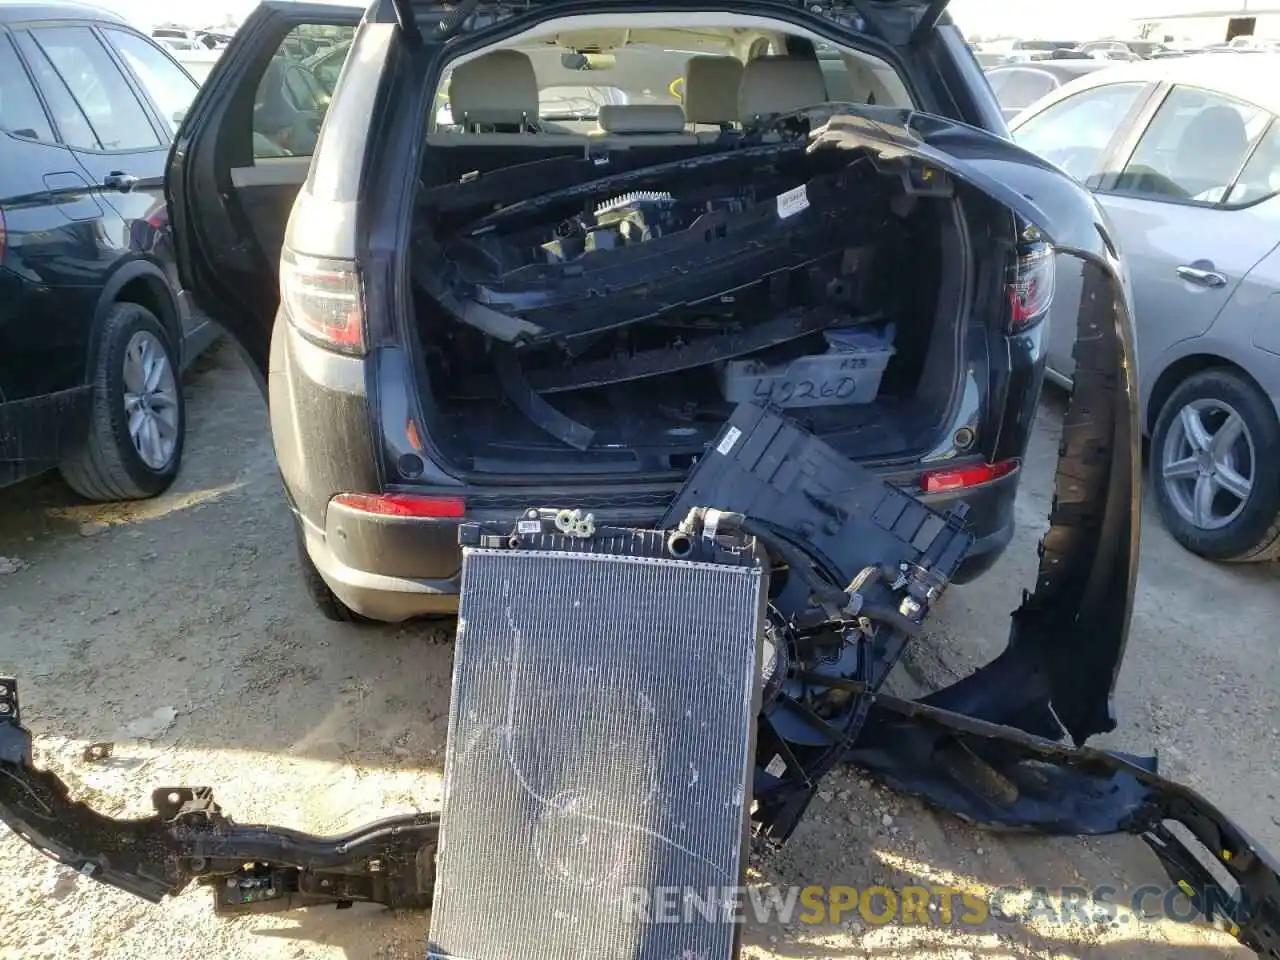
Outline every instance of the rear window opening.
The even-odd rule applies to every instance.
[[[910,459],[938,445],[958,401],[972,288],[967,224],[956,188],[943,173],[846,149],[809,149],[809,135],[829,101],[909,108],[907,88],[889,64],[755,18],[721,18],[712,27],[554,29],[507,40],[447,66],[430,115],[410,258],[424,420],[436,451],[458,472],[550,476],[680,474],[696,462],[738,401],[769,400],[850,456],[866,459]]]

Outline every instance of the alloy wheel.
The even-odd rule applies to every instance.
[[[177,382],[172,365],[162,343],[153,333],[143,330],[132,334],[125,351],[123,364],[124,402],[129,434],[135,449],[145,464],[155,470],[163,470],[173,458],[178,438]]]
[[[1226,402],[1215,399],[1197,399],[1186,404],[1171,423],[1160,454],[1161,478],[1172,506],[1184,520],[1203,530],[1216,530],[1227,526],[1241,514],[1252,490],[1257,459],[1252,436],[1239,412]]]

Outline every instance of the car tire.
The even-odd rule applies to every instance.
[[[327,619],[334,622],[351,623],[366,623],[370,621],[349,607],[336,596],[324,580],[307,551],[303,537],[299,531],[296,542],[303,583],[306,593],[318,611]]]
[[[185,407],[178,365],[178,354],[170,334],[150,311],[137,304],[124,302],[112,304],[99,330],[98,347],[90,381],[92,395],[88,432],[84,444],[61,463],[60,470],[67,484],[81,496],[94,501],[134,500],[153,497],[165,491],[174,481],[181,463],[185,434]]]
[[[1149,476],[1157,508],[1167,529],[1179,543],[1192,552],[1211,560],[1255,562],[1280,557],[1280,425],[1273,404],[1252,381],[1232,369],[1216,368],[1195,373],[1176,388],[1161,409],[1152,434],[1149,456]]]

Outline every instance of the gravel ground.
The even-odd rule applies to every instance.
[[[378,816],[439,806],[452,629],[446,624],[357,629],[320,620],[300,593],[293,538],[273,463],[263,403],[236,355],[223,347],[204,359],[187,381],[190,430],[184,471],[172,491],[154,502],[108,507],[80,505],[55,476],[6,490],[0,506],[0,556],[18,563],[0,563],[0,670],[20,676],[26,720],[36,735],[37,762],[57,769],[81,799],[114,816],[146,814],[153,785],[210,784],[225,811],[243,822],[273,822],[320,832],[340,831]],[[1277,568],[1210,566],[1181,551],[1148,515],[1145,520],[1141,587],[1117,705],[1122,725],[1110,742],[1138,753],[1158,748],[1167,770],[1209,794],[1270,848],[1280,850],[1280,655],[1273,625],[1280,617]],[[0,957],[37,958],[422,957],[428,919],[360,906],[215,922],[202,889],[154,906],[71,875],[6,834],[0,844]],[[852,771],[831,777],[809,817],[783,852],[753,862],[753,879],[760,884],[950,884],[975,888],[1113,885],[1122,904],[1143,883],[1166,885],[1162,870],[1140,842],[1128,836],[1082,840],[986,834],[871,784]],[[853,914],[834,925],[750,923],[744,936],[747,958],[944,957],[1245,957],[1229,938],[1205,926],[1135,918],[1122,909],[1115,922],[1053,921],[1045,914],[977,924],[945,923],[879,925]],[[1023,586],[1032,583],[1037,539],[1047,510],[1057,416],[1051,400],[1044,411],[1019,503],[1020,533],[998,568],[978,583],[950,591],[899,684],[906,687],[936,684],[997,653]],[[114,739],[116,755],[104,765],[81,761],[84,745]]]

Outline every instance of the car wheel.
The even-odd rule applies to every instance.
[[[1174,391],[1161,410],[1150,443],[1149,470],[1154,496],[1163,521],[1176,540],[1192,552],[1213,560],[1258,561],[1280,557],[1280,423],[1268,398],[1250,380],[1230,369],[1210,369],[1191,376]]]
[[[354,611],[339,599],[328,586],[308,554],[303,537],[299,531],[296,542],[304,587],[307,594],[322,616],[334,622],[361,623],[369,622],[366,618]]]
[[[90,422],[85,444],[61,464],[61,472],[69,486],[83,497],[97,501],[132,500],[156,496],[171,486],[180,466],[185,434],[185,409],[178,370],[177,353],[170,336],[153,313],[134,303],[116,303],[110,308],[100,331],[99,347],[90,383],[92,391]]]

